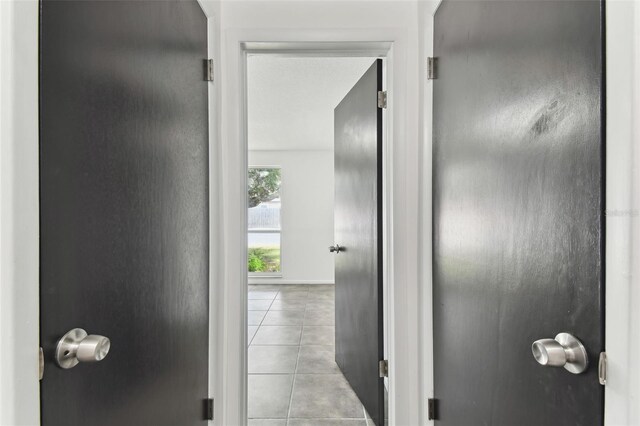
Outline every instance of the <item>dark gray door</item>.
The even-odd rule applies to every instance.
[[[382,110],[377,105],[377,94],[382,88],[382,61],[378,58],[334,110],[335,140],[335,242],[344,249],[336,253],[335,271],[336,337],[336,362],[376,424],[382,426],[384,389],[383,379],[379,377],[378,362],[383,359],[382,276]]]
[[[433,150],[434,370],[440,425],[469,425],[602,425],[604,390],[597,378],[598,354],[604,349],[603,312],[603,177],[603,63],[602,4],[597,1],[443,1],[435,16],[435,53],[438,63],[434,87]],[[539,338],[553,338],[560,332],[569,332],[585,344],[590,363],[585,373],[575,375],[566,370],[539,365],[533,358],[531,344]]]
[[[196,1],[66,1],[44,0],[41,4],[40,74],[41,280],[41,341],[47,361],[41,386],[42,425],[204,425],[203,400],[208,397],[208,157],[207,84],[203,80],[203,61],[207,53],[206,18]],[[81,364],[64,371],[53,360],[57,340],[74,327],[111,338],[111,349],[104,361]]]

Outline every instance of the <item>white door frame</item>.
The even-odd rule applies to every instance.
[[[389,424],[417,424],[419,415],[418,340],[418,311],[417,246],[418,166],[417,109],[411,110],[407,81],[413,71],[407,68],[408,44],[406,29],[365,30],[234,29],[223,32],[222,129],[222,171],[223,175],[222,220],[225,271],[219,294],[224,295],[224,309],[220,317],[224,333],[222,337],[219,370],[224,383],[216,405],[221,425],[241,425],[246,423],[247,367],[246,355],[247,323],[246,217],[247,213],[246,194],[247,145],[246,124],[246,54],[262,46],[268,50],[300,54],[362,56],[378,56],[386,51],[388,110],[385,133],[389,141],[385,155],[387,168],[386,181],[389,186],[386,217],[392,230],[386,242],[389,261],[385,273],[387,279],[389,382]],[[299,43],[307,43],[301,51]]]
[[[605,391],[605,426],[640,425],[640,320],[640,119],[640,23],[640,2],[631,0],[607,0],[605,4],[606,55],[606,154],[605,191],[606,195],[605,244],[605,334],[608,365],[608,376]]]
[[[310,57],[321,58],[350,57],[384,58],[383,69],[383,90],[387,91],[388,97],[392,96],[392,82],[388,82],[387,70],[392,59],[392,42],[354,42],[332,43],[291,42],[287,43],[279,42],[251,42],[242,44],[242,62],[243,66],[245,99],[248,99],[247,85],[248,69],[248,57],[254,55],[267,55],[273,57],[293,57],[297,58]],[[387,341],[389,340],[388,311],[389,283],[393,278],[388,272],[392,266],[393,262],[388,241],[392,241],[392,231],[389,226],[389,213],[393,210],[388,200],[392,199],[389,189],[389,183],[392,178],[387,159],[391,152],[393,134],[389,131],[388,118],[392,113],[391,103],[386,107],[383,111],[383,149],[382,167],[383,193],[382,197],[383,235],[383,290],[383,325],[384,359],[388,359],[388,348]],[[244,142],[249,152],[248,127],[248,103],[244,102]],[[389,399],[393,399],[389,390],[389,378],[385,377],[384,386],[389,392]],[[248,183],[246,177],[241,187],[246,188]],[[248,363],[246,350],[243,356]],[[254,278],[249,274],[247,279]],[[246,201],[244,211],[247,212]],[[247,253],[246,246],[243,253]]]

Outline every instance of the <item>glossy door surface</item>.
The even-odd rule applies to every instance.
[[[336,362],[367,410],[376,425],[382,425],[384,417],[384,384],[379,375],[378,364],[383,358],[382,251],[382,109],[377,107],[377,92],[382,89],[382,61],[378,58],[334,110],[335,140],[334,152],[335,160],[335,241],[342,249],[335,254],[336,354]]]
[[[434,97],[433,138],[433,247],[435,396],[439,401],[439,425],[539,426],[544,425],[602,425],[604,391],[597,377],[598,354],[604,349],[603,273],[604,209],[603,186],[603,111],[602,4],[596,1],[443,1],[435,16],[435,54],[438,62],[437,79],[433,81]],[[569,332],[585,345],[591,363],[583,374],[538,364],[532,354],[532,342]]]
[[[40,136],[41,218],[41,340],[46,362],[41,388],[42,425],[205,425],[203,400],[208,397],[208,159],[207,83],[203,81],[203,59],[207,57],[206,18],[196,1],[66,1],[44,0],[41,4]],[[65,371],[53,362],[57,339],[76,327],[110,338],[110,353],[100,362],[79,364]]]

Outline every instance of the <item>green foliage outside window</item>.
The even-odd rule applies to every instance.
[[[248,205],[249,209],[256,207],[263,203],[267,203],[277,199],[280,195],[281,176],[279,168],[249,168],[248,173]],[[250,233],[248,255],[248,272],[264,272],[269,273],[280,272],[280,252],[279,233],[276,240],[265,238],[258,230],[255,234]],[[266,228],[272,229],[274,224],[269,222],[269,216],[267,215],[266,224],[261,224]],[[251,235],[256,235],[258,236],[258,240],[251,242]],[[275,218],[279,227],[279,211]],[[273,212],[274,207],[265,207]],[[257,228],[261,227],[254,225]]]
[[[279,197],[280,181],[281,183],[280,168],[250,168],[248,172],[248,207],[250,208],[255,207],[261,203],[271,201]]]
[[[280,272],[280,247],[251,247],[248,252],[248,272]]]
[[[248,257],[248,272],[263,272],[266,265],[264,261],[260,257],[258,253],[255,252],[260,249],[250,249]]]

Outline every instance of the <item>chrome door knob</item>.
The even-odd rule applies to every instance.
[[[106,337],[98,335],[88,335],[86,331],[80,328],[70,330],[58,341],[55,355],[57,364],[64,369],[68,369],[74,367],[80,362],[96,362],[100,361],[106,357],[110,348],[110,340]]]
[[[575,337],[568,333],[560,333],[553,339],[548,338],[537,340],[532,345],[532,352],[535,359],[538,363],[544,366],[555,367],[563,367],[570,372],[574,374],[579,374],[585,371],[588,365],[588,358],[586,349],[582,343]]]
[[[344,247],[339,245],[340,244],[335,244],[334,246],[330,246],[329,249],[330,252],[338,254],[339,252],[344,251],[345,251],[345,249]]]

